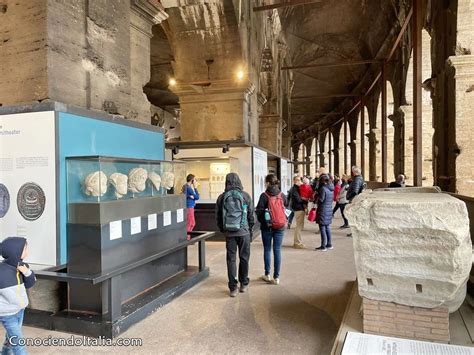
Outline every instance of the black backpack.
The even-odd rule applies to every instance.
[[[227,232],[235,232],[243,228],[248,227],[247,215],[248,211],[248,206],[244,199],[243,194],[238,190],[229,190],[224,194],[223,201],[223,230]]]

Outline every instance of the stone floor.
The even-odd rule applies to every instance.
[[[30,354],[102,354],[108,352],[119,354],[137,353],[146,354],[326,354],[330,352],[348,300],[355,274],[351,239],[337,229],[341,221],[335,220],[334,225],[334,250],[324,253],[313,251],[314,247],[319,246],[319,235],[315,235],[316,225],[307,223],[303,238],[308,250],[291,249],[293,229],[287,234],[284,243],[281,282],[280,286],[268,285],[258,280],[263,271],[263,248],[259,238],[252,243],[249,294],[239,294],[235,299],[228,297],[224,243],[210,242],[207,247],[207,256],[211,274],[209,278],[124,333],[122,337],[139,337],[144,340],[141,348],[107,347],[29,348]],[[70,337],[67,333],[52,332],[25,326],[24,332],[26,337]],[[190,255],[198,254],[191,251]]]

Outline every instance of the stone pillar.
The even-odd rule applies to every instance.
[[[283,122],[280,117],[275,115],[269,116],[261,116],[259,123],[259,145],[268,150],[280,156],[282,152],[282,132]]]
[[[352,140],[348,143],[349,147],[350,165],[349,167],[348,165],[348,173],[350,173],[352,166],[358,165],[357,156],[357,142],[354,140]]]
[[[394,166],[394,170],[393,172],[394,178],[399,174],[404,172],[404,137],[405,136],[403,120],[402,111],[398,110],[393,113],[395,114],[389,116],[389,118],[392,122],[394,135],[393,141],[394,153],[393,151]]]
[[[152,35],[152,26],[160,23],[164,20],[168,18],[161,5],[155,1],[149,0],[131,0],[130,27],[130,51],[131,73],[131,100],[129,118],[138,121],[148,124],[151,123],[150,103],[143,91],[143,87],[150,81],[150,42]]]
[[[414,177],[413,167],[413,106],[409,105],[404,105],[399,108],[400,117],[402,124],[404,141],[402,146],[403,168],[404,169],[400,171],[406,176],[406,185],[413,185],[413,175]]]
[[[302,169],[302,165],[298,164],[299,163],[300,163],[299,159],[299,155],[300,145],[298,144],[292,146],[293,160],[296,164],[294,166],[294,173],[296,174],[301,173]]]
[[[306,153],[304,158],[305,160],[305,175],[311,175],[311,154],[312,150],[313,138],[308,138],[310,139],[305,140],[304,144],[305,148],[305,153]]]
[[[326,167],[327,161],[325,155],[325,137],[320,135],[319,144],[319,155],[318,153],[319,159],[319,166],[316,168],[322,167]]]
[[[370,181],[381,181],[382,177],[382,168],[380,140],[381,134],[381,128],[374,128],[366,135],[369,143],[369,171]]]
[[[454,82],[455,102],[455,124],[456,146],[451,148],[453,151],[448,153],[457,156],[455,160],[455,192],[467,196],[474,197],[474,137],[472,133],[474,128],[474,55],[463,55],[461,56],[449,57],[448,64],[452,69]]]
[[[181,110],[181,141],[211,141],[234,140],[249,140],[248,131],[248,108],[249,96],[254,92],[254,87],[249,83],[241,83],[229,81],[224,81],[208,86],[198,86],[185,84],[176,86],[173,90],[179,97]]]

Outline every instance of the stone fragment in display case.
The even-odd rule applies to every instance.
[[[163,187],[167,190],[169,191],[170,190],[174,187],[175,177],[174,173],[169,171],[167,171],[163,173],[162,182]]]
[[[367,191],[357,196],[347,208],[347,217],[350,221],[353,238],[355,260],[360,295],[369,299],[425,308],[447,307],[452,312],[456,311],[465,299],[467,282],[472,265],[472,249],[467,208],[464,202],[446,193],[429,192],[425,189],[413,190],[400,188],[395,191]]]
[[[128,176],[124,174],[120,173],[113,173],[109,178],[111,185],[115,188],[115,192],[114,192],[117,199],[121,199],[125,195],[128,193]]]
[[[156,191],[160,191],[161,187],[161,183],[162,181],[161,176],[154,171],[152,171],[148,173],[148,179],[150,180],[152,187],[152,194],[155,188]]]
[[[107,176],[101,171],[95,171],[86,176],[84,183],[84,193],[89,196],[97,197],[101,197],[107,192],[108,182]]]
[[[146,181],[148,177],[148,174],[146,170],[142,168],[134,168],[129,172],[128,181],[128,189],[133,193],[138,193],[143,192],[146,188]]]

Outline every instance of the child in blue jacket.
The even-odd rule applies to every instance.
[[[3,346],[2,353],[27,354],[25,347],[19,345],[19,339],[23,338],[22,331],[22,327],[24,311],[28,304],[28,299],[26,289],[32,287],[35,283],[36,279],[34,274],[22,260],[26,258],[28,254],[27,242],[25,238],[19,237],[7,237],[1,244],[1,254],[4,259],[0,264],[0,320],[6,331],[6,338]]]

